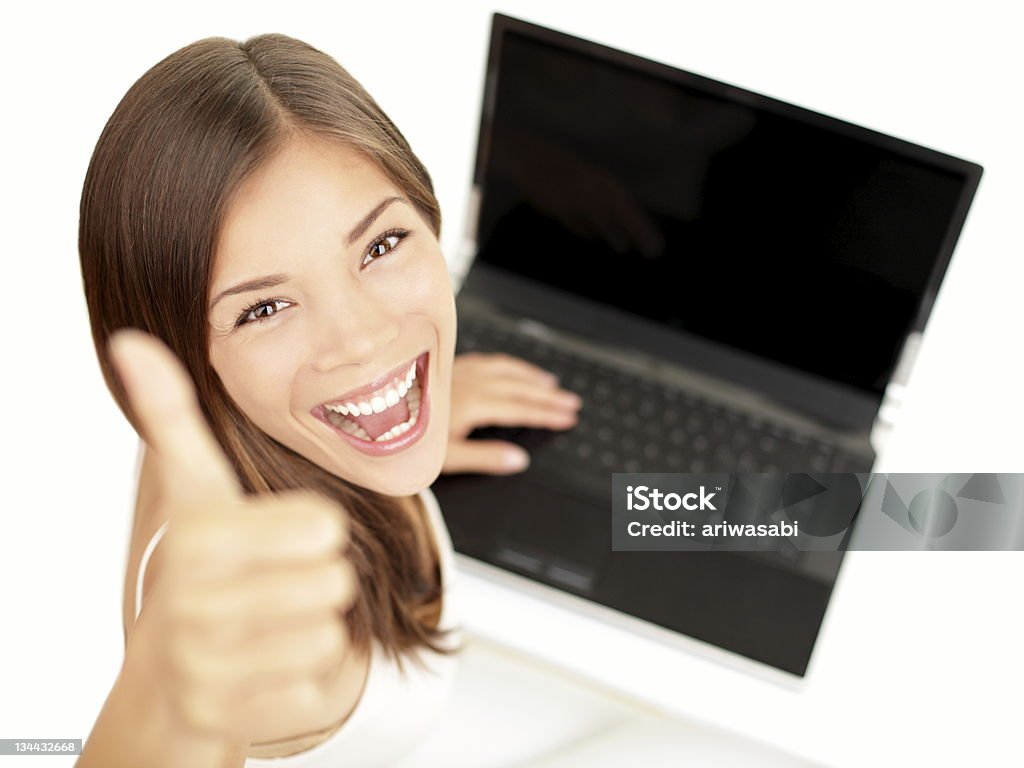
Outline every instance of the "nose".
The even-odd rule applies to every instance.
[[[341,365],[371,364],[379,358],[378,353],[392,342],[400,334],[400,322],[398,314],[389,303],[376,296],[364,294],[358,291],[347,291],[345,297],[334,297],[315,313],[311,330],[312,367],[319,372],[327,372]]]

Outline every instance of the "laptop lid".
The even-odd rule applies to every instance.
[[[474,180],[478,209],[473,236],[475,257],[463,290],[483,293],[527,316],[612,344],[639,349],[722,376],[847,427],[869,430],[908,335],[924,328],[983,169],[976,164],[758,94],[500,14],[494,15]]]

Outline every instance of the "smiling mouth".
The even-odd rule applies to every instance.
[[[375,389],[324,403],[316,409],[320,418],[327,421],[334,427],[355,439],[372,443],[383,443],[396,439],[415,427],[419,418],[423,394],[422,389],[428,353],[424,352]]]

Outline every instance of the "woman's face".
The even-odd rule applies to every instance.
[[[446,452],[456,324],[454,298],[446,263],[435,235],[407,197],[373,164],[341,144],[298,138],[242,184],[228,208],[216,250],[210,293],[211,363],[234,402],[265,433],[315,463],[357,485],[392,496],[411,495],[430,485],[440,472]]]

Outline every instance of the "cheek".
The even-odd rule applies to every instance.
[[[454,297],[446,261],[438,246],[414,253],[394,267],[386,278],[375,282],[375,288],[383,293],[382,300],[394,301],[400,297],[402,309],[409,314],[425,315],[443,326],[454,323]]]
[[[215,367],[228,393],[241,410],[259,426],[265,428],[287,416],[291,392],[292,374],[297,364],[294,345],[264,343],[270,339],[269,334],[266,340],[258,340],[240,347],[218,360]]]

